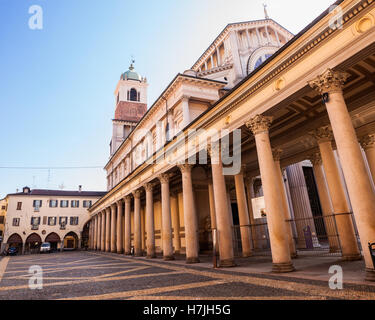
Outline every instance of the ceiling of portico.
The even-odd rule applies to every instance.
[[[316,143],[309,133],[313,130],[324,125],[328,125],[329,121],[327,111],[320,95],[307,85],[306,86],[286,99],[267,111],[264,115],[273,116],[274,120],[270,130],[270,134],[272,147],[279,147],[283,149],[282,160],[288,164],[304,160],[307,154],[317,147]],[[344,96],[349,111],[352,117],[354,126],[357,132],[357,136],[361,136],[375,131],[375,44],[371,45],[359,53],[335,68],[335,69],[348,72],[350,76],[344,87]],[[256,171],[258,167],[254,137],[245,126],[241,127],[242,139],[243,162],[246,163],[249,171]]]

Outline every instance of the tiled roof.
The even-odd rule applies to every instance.
[[[22,192],[10,194],[7,195],[15,195],[34,196],[77,196],[96,197],[100,197],[104,196],[107,192],[99,191],[75,191],[55,190],[39,189],[35,189],[30,191],[30,193],[24,193]]]

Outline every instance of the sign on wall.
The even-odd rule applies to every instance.
[[[253,213],[254,219],[264,218],[266,217],[265,206],[265,202],[264,197],[257,197],[259,198],[254,198],[252,199],[252,203]]]

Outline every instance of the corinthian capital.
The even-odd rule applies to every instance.
[[[254,117],[246,123],[246,127],[255,135],[256,135],[263,132],[268,132],[273,120],[273,117],[260,115],[257,115]]]
[[[276,161],[280,161],[281,156],[283,151],[281,148],[273,148],[272,151],[273,157],[275,162]]]
[[[309,155],[308,154],[308,159],[310,160],[313,165],[313,166],[317,166],[322,165],[322,160],[321,156],[319,152],[315,152],[317,153],[313,153]]]
[[[185,163],[186,164],[182,164],[178,165],[179,168],[182,174],[185,173],[191,172],[191,171],[193,167],[193,165]]]
[[[133,195],[135,199],[139,199],[140,198],[142,194],[142,190],[138,189],[139,190],[135,190],[133,193]]]
[[[330,70],[332,69],[327,69],[325,72],[314,79],[308,82],[309,86],[321,94],[334,92],[341,91],[343,86],[350,75],[350,74],[346,72],[336,71]]]
[[[366,150],[375,147],[375,134],[369,134],[371,135],[367,135],[361,138],[360,143],[363,149]]]
[[[324,126],[317,129],[310,133],[317,141],[319,143],[321,143],[331,141],[333,140],[333,133],[329,126]]]
[[[147,183],[144,185],[144,189],[149,192],[153,191],[154,184],[152,183]]]
[[[162,185],[164,183],[169,183],[170,178],[170,174],[164,173],[162,174],[158,177]]]

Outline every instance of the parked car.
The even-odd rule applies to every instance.
[[[16,247],[11,247],[7,250],[6,254],[12,256],[17,255],[18,251],[18,248]]]
[[[42,244],[40,248],[40,253],[48,253],[46,252],[50,253],[51,251],[51,244],[49,242],[46,242],[42,243]]]

